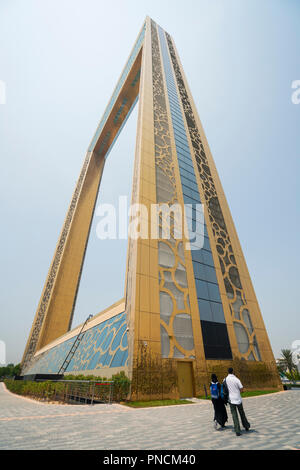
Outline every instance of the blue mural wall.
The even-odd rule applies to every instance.
[[[86,331],[77,350],[68,367],[66,372],[89,371],[97,369],[127,366],[128,360],[128,349],[127,332],[126,313],[123,312],[97,325]],[[57,373],[62,365],[77,336],[75,336],[41,354],[34,364],[25,371],[25,374],[48,373]]]

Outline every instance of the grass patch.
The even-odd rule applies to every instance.
[[[242,392],[242,398],[257,396],[274,393],[278,392],[278,390],[252,390],[248,391]],[[205,394],[200,396],[196,398],[210,400],[211,398],[209,394],[206,398]]]
[[[260,390],[256,391],[248,391],[244,392],[241,394],[243,398],[249,397],[262,395],[274,393],[276,393],[280,390]]]
[[[193,404],[193,402],[188,400],[167,399],[163,400],[143,401],[122,402],[120,403],[129,407],[138,408],[152,407],[163,406],[179,405],[186,404]]]

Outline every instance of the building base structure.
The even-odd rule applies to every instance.
[[[94,209],[105,161],[137,100],[139,105],[132,194],[132,204],[142,206],[149,215],[159,205],[157,237],[152,237],[151,224],[144,214],[147,236],[129,237],[124,298],[93,318],[85,325],[83,338],[67,369],[67,373],[110,377],[121,370],[131,379],[131,399],[175,398],[203,395],[213,372],[221,379],[226,376],[228,367],[233,367],[247,389],[282,389],[271,347],[239,241],[210,150],[172,38],[151,19],[147,17],[88,150],[47,278],[22,360],[22,374],[57,373],[82,327],[70,329]],[[182,208],[182,219],[187,229],[179,235],[174,228],[178,215],[173,206]],[[165,219],[171,220],[169,233],[165,233]]]

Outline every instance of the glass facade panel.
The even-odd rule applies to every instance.
[[[213,321],[213,318],[211,306],[211,302],[202,299],[198,299],[198,303],[200,319],[208,321]]]
[[[199,298],[210,300],[209,298],[208,283],[204,281],[197,279],[195,279],[196,284],[197,296]]]
[[[208,347],[212,349],[216,347],[218,348],[217,356],[221,358],[221,345],[227,343],[224,347],[227,352],[229,342],[221,300],[216,276],[214,263],[212,258],[209,239],[207,236],[207,230],[204,221],[204,226],[200,229],[188,220],[187,224],[189,231],[191,242],[191,249],[198,302],[200,319],[217,324],[219,322],[225,330],[225,337],[224,341],[219,335],[220,344],[216,345],[216,341]],[[168,93],[172,121],[179,168],[180,172],[184,204],[191,204],[194,206],[201,203],[201,201],[188,141],[186,134],[184,122],[174,78],[165,37],[163,30],[159,26],[159,33]],[[198,236],[192,235],[194,226]],[[206,342],[213,338],[211,336],[207,336]],[[191,220],[195,219],[194,215]]]

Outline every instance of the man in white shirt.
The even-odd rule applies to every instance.
[[[241,436],[241,432],[240,425],[237,411],[238,409],[242,423],[242,424],[246,431],[249,431],[250,425],[246,417],[243,407],[242,402],[241,391],[243,391],[243,386],[239,379],[233,374],[233,369],[229,367],[228,371],[228,375],[225,379],[229,394],[229,402],[232,416],[234,424],[234,428],[237,436]]]

